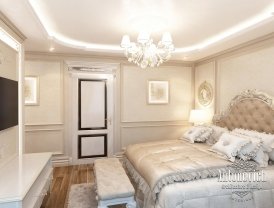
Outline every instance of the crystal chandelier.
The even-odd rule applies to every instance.
[[[121,42],[121,47],[124,48],[125,52],[125,56],[126,56],[129,62],[132,62],[136,64],[142,68],[150,67],[154,67],[158,66],[169,59],[171,57],[171,53],[174,49],[174,47],[170,33],[167,32],[163,34],[161,41],[158,42],[157,47],[153,42],[153,41],[150,37],[149,33],[145,32],[140,32],[137,39],[137,43],[133,42],[130,42],[130,39],[128,35],[124,35]]]

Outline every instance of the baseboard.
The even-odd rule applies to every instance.
[[[66,166],[72,165],[72,158],[68,156],[64,155],[54,155],[52,158],[52,163],[53,167],[57,167]]]

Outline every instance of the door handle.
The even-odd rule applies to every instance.
[[[110,125],[112,125],[112,121],[111,116],[110,118],[106,118],[105,121]]]

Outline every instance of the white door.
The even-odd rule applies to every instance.
[[[93,160],[94,158],[111,156],[113,153],[113,127],[112,123],[113,115],[113,75],[94,75],[84,76],[73,77],[74,87],[73,100],[75,109],[73,119],[74,126],[73,143],[73,163],[85,163]]]

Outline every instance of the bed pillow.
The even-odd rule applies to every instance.
[[[218,142],[214,144],[211,148],[211,152],[212,150],[220,154],[222,154],[226,156],[229,161],[234,162],[237,155],[241,148],[251,142],[249,140],[230,133],[223,133],[220,138]]]
[[[261,147],[254,158],[251,159],[258,163],[260,167],[267,167],[268,165],[269,157],[268,153],[264,152],[262,149]]]
[[[271,152],[268,153],[269,157],[270,160],[273,161],[274,161],[274,147]]]
[[[191,128],[186,132],[184,133],[183,138],[192,143],[197,142],[205,142],[209,137],[212,133],[213,131],[210,127],[204,126],[195,126]]]
[[[233,130],[233,132],[244,135],[252,137],[259,139],[261,139],[263,142],[263,151],[267,152],[271,152],[274,147],[274,135],[272,134],[261,133],[256,131],[250,130],[248,130],[236,128],[236,129]]]
[[[256,157],[259,150],[263,150],[262,145],[263,147],[263,143],[261,139],[259,139],[252,137],[240,134],[233,132],[232,133],[232,134],[246,139],[250,141],[251,142],[241,148],[237,155],[240,159],[245,160],[243,161],[249,160]]]
[[[228,132],[228,129],[226,128],[220,127],[215,125],[211,125],[210,128],[214,129],[213,130],[212,134],[210,136],[206,141],[207,144],[212,145],[216,143],[219,139],[223,133]]]

